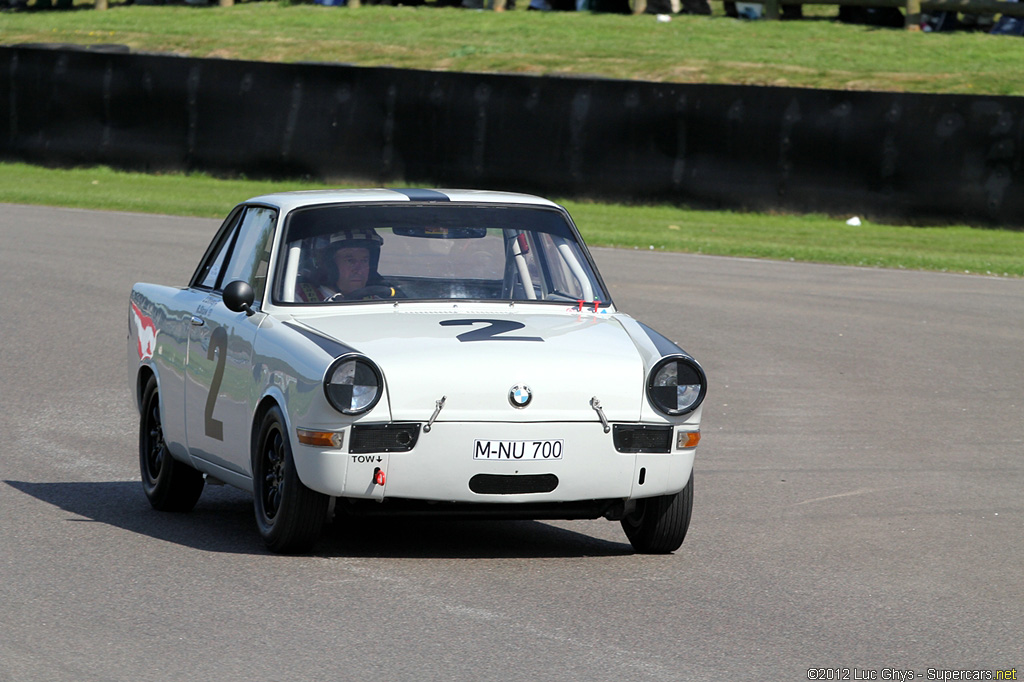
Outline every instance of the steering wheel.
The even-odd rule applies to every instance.
[[[343,297],[344,300],[386,299],[398,298],[404,298],[404,295],[397,288],[387,285],[371,285],[353,291]],[[327,300],[338,300],[333,297]]]

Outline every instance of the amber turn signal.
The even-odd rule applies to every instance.
[[[316,431],[304,429],[297,429],[296,431],[299,442],[305,445],[320,447],[339,449],[344,445],[344,432],[334,432]]]
[[[696,447],[700,441],[700,431],[678,431],[676,435],[676,449],[684,449]]]

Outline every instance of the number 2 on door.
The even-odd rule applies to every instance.
[[[226,360],[228,336],[226,327],[217,327],[211,334],[207,356],[207,360],[212,360],[216,357],[216,364],[205,409],[205,432],[208,437],[218,440],[223,441],[223,422],[213,418],[214,408],[223,378]]]

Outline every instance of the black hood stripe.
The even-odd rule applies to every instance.
[[[283,324],[299,333],[311,341],[334,358],[349,353],[358,352],[352,348],[334,339],[301,325],[291,322],[285,321]]]
[[[655,330],[642,323],[637,322],[654,344],[659,353],[663,356],[682,354],[688,356],[690,356],[676,344]]]

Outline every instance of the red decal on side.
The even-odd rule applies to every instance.
[[[137,333],[137,347],[140,360],[150,359],[154,353],[157,330],[153,321],[150,317],[144,315],[134,302],[131,302],[131,306]]]

